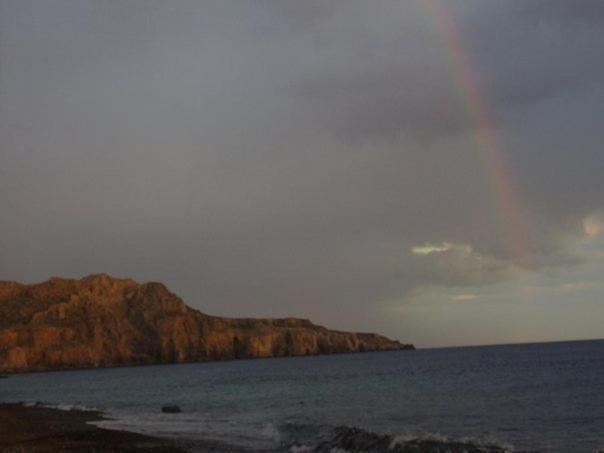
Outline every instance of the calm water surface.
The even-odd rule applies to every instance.
[[[604,447],[604,341],[457,348],[293,358],[123,368],[16,375],[0,381],[0,401],[40,401],[65,408],[76,406],[99,409],[114,417],[115,421],[101,422],[104,426],[191,440],[208,439],[257,450],[274,449],[286,451],[294,444],[311,445],[332,434],[334,427],[342,425],[358,427],[380,433],[412,437],[437,435],[455,438],[469,438],[497,443],[515,449],[535,449],[545,452],[593,452]],[[184,410],[180,415],[161,414],[160,409],[163,404],[177,404]]]

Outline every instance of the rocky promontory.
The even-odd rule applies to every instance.
[[[101,274],[78,279],[53,278],[40,284],[27,285],[14,282],[0,282],[0,371],[5,373],[143,364],[173,363],[231,359],[292,356],[405,349],[413,349],[413,345],[405,345],[377,334],[339,332],[315,325],[308,320],[291,318],[279,319],[222,318],[208,315],[189,307],[161,283],[138,283],[130,279],[120,279]]]

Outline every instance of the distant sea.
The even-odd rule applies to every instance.
[[[23,374],[0,380],[0,402],[40,402],[61,408],[96,408],[116,419],[100,422],[101,426],[187,440],[192,445],[201,440],[215,441],[226,450],[241,446],[249,450],[298,451],[331,436],[335,427],[343,425],[405,438],[424,437],[442,437],[492,443],[518,450],[537,450],[543,452],[593,452],[604,448],[604,341],[574,342],[435,349],[291,358],[254,360]],[[177,404],[183,411],[179,414],[163,414],[160,410],[164,404]]]

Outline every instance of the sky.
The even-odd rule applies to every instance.
[[[421,347],[604,338],[604,58],[604,3],[599,0],[422,0],[396,1],[316,0],[200,1],[0,0],[0,279],[32,283],[54,276],[77,277],[103,272],[140,281],[161,281],[193,307],[214,315],[244,317],[303,317],[335,329],[378,332]]]

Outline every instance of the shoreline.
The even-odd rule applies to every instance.
[[[52,368],[32,369],[21,371],[8,370],[4,369],[0,370],[0,379],[5,379],[10,377],[24,374],[47,373],[77,371],[99,370],[138,367],[205,364],[234,362],[243,361],[270,360],[294,359],[316,357],[324,357],[346,355],[354,355],[384,353],[399,352],[403,351],[408,352],[417,350],[414,345],[410,344],[397,349],[372,350],[368,351],[354,351],[308,354],[304,354],[281,356],[251,357],[227,358],[170,362],[134,362],[130,363],[114,364],[103,366],[81,367],[60,367]]]
[[[183,453],[190,450],[175,441],[132,432],[99,428],[89,422],[108,420],[101,412],[88,410],[63,410],[41,406],[26,406],[22,403],[0,403],[0,451],[9,452],[87,451],[106,452],[137,452],[150,451],[158,453]]]
[[[0,451],[8,453],[69,451],[76,452],[116,453],[120,452],[131,453],[153,452],[158,453],[184,453],[194,451],[198,453],[233,453],[303,451],[318,453],[328,453],[336,451],[372,451],[376,453],[405,453],[409,451],[431,453],[446,451],[453,453],[463,453],[467,451],[478,453],[506,453],[510,451],[506,447],[463,439],[459,440],[443,438],[412,438],[402,441],[391,435],[380,434],[353,427],[337,426],[332,437],[310,445],[295,442],[288,446],[284,445],[268,449],[254,450],[214,441],[180,441],[122,430],[102,428],[90,423],[109,419],[101,411],[95,410],[72,409],[66,410],[39,405],[29,406],[22,403],[0,403]]]

